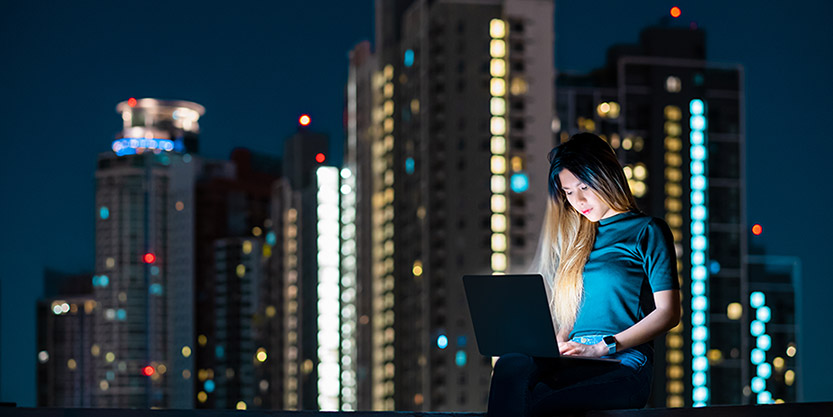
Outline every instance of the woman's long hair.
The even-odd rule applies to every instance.
[[[592,133],[579,133],[549,152],[548,157],[550,164],[548,184],[549,196],[541,237],[540,248],[537,258],[539,271],[552,285],[551,309],[559,329],[573,328],[583,296],[583,270],[594,245],[596,233],[596,224],[585,217],[570,205],[560,183],[559,173],[566,168],[592,190],[616,212],[639,211],[623,171],[611,147],[602,139]]]

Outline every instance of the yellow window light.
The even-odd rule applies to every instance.
[[[498,39],[493,39],[490,44],[490,53],[493,58],[503,58],[506,53],[506,46],[505,41]]]
[[[490,92],[492,96],[501,96],[499,97],[505,96],[506,90],[506,85],[505,81],[501,78],[492,78],[490,82]]]
[[[506,171],[506,161],[505,157],[498,155],[493,155],[491,158],[491,172],[494,174],[504,174]]]
[[[506,118],[498,116],[493,118],[492,116],[490,126],[492,135],[501,135],[505,134],[506,130]]]
[[[506,106],[505,99],[500,97],[493,97],[490,102],[490,111],[493,116],[501,116],[505,115],[506,110]]]
[[[493,214],[491,217],[491,231],[496,232],[502,233],[506,231],[506,216],[502,214]]]
[[[490,36],[494,38],[501,38],[505,37],[506,33],[506,25],[504,21],[500,19],[492,19],[490,22]]]
[[[502,136],[493,136],[491,139],[491,152],[494,154],[504,154],[506,151],[506,139]]]
[[[506,60],[498,58],[493,58],[490,62],[490,72],[491,76],[496,77],[504,77],[506,74]]]
[[[506,209],[506,200],[505,196],[501,195],[493,195],[491,198],[491,209],[493,213],[505,213]]]
[[[491,192],[498,194],[505,193],[506,189],[506,178],[501,175],[492,175],[491,180]]]

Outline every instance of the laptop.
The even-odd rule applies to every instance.
[[[556,335],[542,276],[538,274],[528,275],[467,275],[462,277],[478,349],[483,356],[499,356],[510,353],[522,353],[533,357],[556,358],[563,362],[578,365],[599,365],[606,368],[619,363],[620,360],[560,355]]]

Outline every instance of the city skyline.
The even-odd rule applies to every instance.
[[[19,398],[21,392],[31,391],[31,395],[33,396],[34,387],[26,388],[20,388],[9,385],[14,383],[8,375],[15,373],[14,369],[7,370],[7,366],[11,366],[11,361],[9,357],[16,357],[22,354],[28,356],[19,361],[25,363],[28,359],[31,363],[31,368],[34,369],[34,349],[21,349],[19,343],[9,342],[14,336],[12,332],[15,325],[8,317],[15,314],[12,308],[21,309],[19,308],[33,310],[32,303],[25,304],[20,300],[21,305],[17,305],[15,299],[29,297],[29,300],[38,297],[37,288],[34,289],[30,288],[28,292],[22,290],[25,285],[19,285],[15,283],[15,277],[21,277],[30,281],[39,281],[41,276],[41,269],[37,269],[32,267],[28,267],[24,268],[18,265],[12,265],[12,268],[7,269],[3,274],[2,279],[3,309],[2,313],[3,321],[2,326],[3,338],[2,336],[3,344],[2,361],[1,365],[3,370],[2,393],[2,401],[16,401],[26,406],[28,400],[30,405],[32,404],[31,397],[29,400]],[[55,150],[62,150],[61,146],[66,146],[70,149],[63,149],[69,155],[78,155],[77,150],[86,149],[84,155],[89,160],[94,160],[97,153],[106,151],[113,134],[118,130],[115,125],[112,111],[112,107],[115,102],[126,99],[127,97],[134,96],[139,98],[144,97],[150,97],[155,96],[153,89],[165,89],[162,87],[149,87],[154,84],[152,81],[145,81],[145,88],[149,93],[140,95],[141,91],[126,91],[108,94],[106,99],[104,98],[97,99],[98,105],[92,105],[97,110],[87,112],[91,117],[92,120],[85,120],[83,124],[81,119],[73,119],[83,127],[88,123],[92,126],[82,129],[85,133],[75,140],[82,140],[91,136],[101,138],[96,141],[95,146],[90,145],[74,147],[72,144],[68,144],[58,141],[52,137],[44,137],[41,129],[34,129],[36,138],[44,138],[55,142],[47,142],[46,151]],[[49,266],[63,270],[67,270],[80,269],[86,271],[92,264],[91,260],[92,256],[91,244],[92,240],[92,222],[94,210],[90,201],[92,201],[90,197],[92,194],[90,186],[85,193],[87,194],[79,193],[77,198],[78,204],[72,205],[67,207],[68,212],[65,217],[59,217],[65,222],[75,222],[79,224],[72,229],[76,233],[63,232],[55,235],[57,237],[68,235],[89,235],[88,249],[83,251],[83,245],[73,245],[71,249],[64,248],[63,251],[56,243],[52,250],[58,253],[47,254],[41,266]],[[206,105],[207,111],[210,116],[206,118],[206,122],[213,120],[211,123],[215,126],[218,126],[219,130],[215,130],[211,132],[212,127],[208,124],[204,125],[203,131],[210,132],[204,143],[208,143],[207,152],[209,156],[217,156],[218,149],[220,149],[224,146],[228,147],[232,147],[230,140],[216,139],[222,134],[223,130],[219,125],[226,123],[237,126],[242,126],[248,124],[239,121],[239,119],[234,123],[229,123],[228,120],[235,120],[233,112],[230,116],[227,112],[225,117],[221,117],[224,115],[223,110],[228,111],[230,105],[232,107],[246,108],[247,107],[229,100],[225,105],[218,104],[216,106],[218,113],[212,113],[211,101],[217,103],[213,100],[201,100],[206,96],[211,97],[211,94],[206,92],[198,93],[191,92],[192,96],[188,96],[188,88],[176,87],[168,91],[180,91],[175,96],[171,96],[172,93],[162,94],[158,94],[165,97],[177,98],[196,101]],[[340,135],[341,131],[338,125],[341,121],[340,116],[340,110],[342,110],[343,104],[340,100],[334,100],[336,103],[330,103],[328,112],[314,110],[315,105],[306,105],[306,108],[303,108],[303,100],[299,100],[298,106],[289,106],[291,110],[285,110],[281,113],[287,116],[280,118],[285,121],[274,124],[288,131],[294,130],[295,126],[295,119],[301,112],[308,112],[312,114],[313,118],[313,124],[317,123],[318,118],[317,114],[329,114],[329,117],[321,117],[324,121],[319,129],[326,131],[334,136],[332,143],[336,147],[340,149],[341,144]],[[750,184],[749,197],[750,204],[749,217],[752,222],[757,222],[755,219],[759,217],[763,219],[772,218],[773,222],[769,223],[765,220],[760,221],[764,226],[764,238],[769,237],[769,233],[773,233],[775,237],[787,238],[788,242],[792,231],[787,227],[783,226],[779,226],[773,221],[778,215],[766,214],[765,210],[756,205],[762,201],[766,202],[767,199],[754,195],[756,187],[759,190],[768,188],[767,184],[759,183],[756,184]],[[49,177],[47,181],[52,180],[60,184],[64,184],[63,188],[72,190],[78,188],[78,179],[86,177],[89,182],[94,164],[89,162],[86,165],[77,163],[78,157],[73,158],[66,158],[76,161],[75,163],[68,165],[61,159],[53,159],[49,164],[59,168],[62,167],[68,168],[70,171],[75,170],[79,171],[80,175],[66,175],[72,180],[66,179],[61,179]],[[32,180],[40,179],[42,182],[43,178],[36,177],[39,175],[43,176],[45,172],[54,172],[57,170],[51,169],[49,171],[26,168],[19,165],[15,165],[16,162],[9,160],[8,162],[4,159],[2,180],[4,190],[12,189],[16,190],[15,186],[10,180],[17,177],[12,175],[14,166],[20,169],[25,169],[33,175]],[[761,130],[760,126],[755,124],[750,119],[746,121],[749,126],[750,148],[748,164],[748,171],[751,177],[756,173],[761,173],[760,165],[763,164],[752,155],[762,155],[760,148],[756,154],[753,150],[754,144],[758,143],[756,138],[752,138],[757,134],[760,135]],[[815,271],[816,274],[823,272],[821,268],[817,266],[813,267],[813,265],[818,265],[805,258],[804,259],[807,266],[804,277],[808,277],[808,282],[804,284],[805,290],[812,295],[813,288],[819,288],[812,286],[817,284],[821,277],[820,275],[813,275]],[[575,64],[574,68],[565,67],[566,69],[583,70],[600,66],[603,58],[606,47],[602,47],[595,49],[587,47],[592,51],[586,52],[587,60],[593,64],[585,64],[590,68],[582,68],[581,64]],[[21,251],[26,249],[25,247],[15,246],[15,240],[8,238],[4,238],[2,242],[3,246],[4,260],[8,264],[13,263],[13,261]],[[332,97],[343,97],[343,89],[346,79],[347,68],[346,61],[342,54],[342,58],[338,65],[333,64],[330,73],[337,71],[343,75],[341,84],[328,93]],[[559,52],[558,47],[558,41],[560,33],[568,33],[561,36],[570,36],[570,32],[566,30],[562,32],[559,27],[559,16],[560,10],[557,3],[556,8],[556,60],[558,63],[558,56],[564,57],[570,49],[566,46],[564,52]],[[786,247],[782,242],[780,245],[775,242],[772,243],[766,242],[767,249],[773,253],[781,253],[793,255],[798,253],[789,251],[789,247]],[[739,59],[733,59],[729,56],[722,56],[727,52],[719,48],[709,47],[710,58],[715,53],[719,56],[716,60],[720,61],[727,60],[731,62],[742,61]],[[755,74],[761,71],[760,67],[744,63],[750,74],[748,81],[748,89],[751,90],[756,76]],[[240,142],[235,143],[246,146],[247,144],[256,150],[261,150],[265,147],[270,147],[273,145],[267,145],[268,141],[259,142],[255,141],[250,142],[245,139],[240,139]],[[42,197],[28,195],[20,191],[15,191],[19,199],[24,203],[20,205],[25,208],[33,199],[37,203],[37,199]],[[285,134],[276,134],[272,131],[268,136],[275,145],[270,153],[280,153],[278,143],[280,138],[289,136]],[[661,7],[657,6],[650,16],[650,18],[645,18],[645,23],[651,23],[656,21],[659,17],[663,16],[663,12],[667,7]],[[810,400],[827,398],[831,393],[825,393],[817,387],[817,391],[814,395],[811,391],[805,398]],[[61,192],[57,188],[52,191],[51,197],[45,202],[56,201],[71,201],[71,198],[61,198]],[[4,204],[4,219],[8,220],[15,218],[15,212],[13,208]],[[17,119],[11,118],[11,122],[12,128],[9,132],[18,132],[13,129],[21,129],[20,125],[25,124]],[[12,232],[10,237],[21,239],[25,243],[27,238],[15,233],[21,231],[9,225]],[[637,25],[633,30],[634,35],[626,38],[625,43],[632,43],[636,38],[635,33],[645,25]],[[710,36],[715,36],[711,30],[712,28],[717,29],[717,25],[713,22],[710,24],[702,24]],[[750,103],[748,111],[751,119],[751,114],[756,111],[760,111],[760,105],[756,103]],[[19,221],[15,220],[14,223],[22,223],[27,224],[32,227],[34,232],[42,232],[43,230],[33,223],[24,221]],[[343,54],[351,48],[362,39],[356,39],[352,43],[345,41],[344,44],[351,44],[349,47],[341,49]],[[814,299],[810,297],[806,297],[811,306],[818,306],[819,298]],[[824,346],[825,337],[831,337],[823,334],[820,339],[815,338],[812,340],[818,340],[818,346]],[[259,122],[254,125],[267,126],[266,120],[268,120],[268,117],[259,119]],[[59,129],[67,129],[67,132],[72,132],[78,129],[74,125],[67,127],[62,127]],[[49,239],[53,234],[48,233],[44,236],[43,234],[33,233],[40,236],[39,239]],[[34,183],[23,182],[25,188],[34,189]],[[19,141],[15,141],[9,144],[12,151],[14,151]],[[688,10],[683,4],[684,17],[688,16]],[[365,25],[364,30],[370,32],[372,25]],[[8,157],[8,155],[14,154],[14,152],[4,153],[4,158]],[[3,35],[6,38],[10,33],[4,30]],[[819,141],[818,146],[829,146],[829,144],[824,144]],[[33,213],[44,213],[36,208]],[[826,200],[821,200],[820,206],[824,206]],[[365,39],[372,39],[371,35],[367,34]],[[24,374],[20,377],[25,380],[28,376]],[[19,114],[10,111],[3,114]],[[61,226],[53,224],[53,228],[57,229]],[[824,79],[828,83],[827,88],[830,89],[829,80]],[[221,153],[224,158],[229,152]],[[776,137],[772,142],[777,143],[779,142]],[[753,91],[751,91],[747,94],[752,97]],[[816,182],[808,181],[811,184],[817,184]],[[615,10],[615,6],[611,6],[611,10]],[[339,109],[338,113],[331,109]],[[180,85],[188,85],[188,83],[177,84]],[[9,143],[4,138],[4,144]],[[61,181],[71,181],[68,184]],[[23,256],[22,258],[25,262],[27,258]],[[759,92],[755,94],[760,94],[760,90],[753,90]],[[52,115],[55,110],[50,110]],[[339,154],[335,150],[333,154]],[[8,274],[14,274],[13,278]],[[801,344],[802,348],[807,345]],[[63,133],[61,134],[69,135],[69,133]],[[125,88],[125,90],[130,90],[130,88]],[[339,116],[334,118],[334,114]],[[93,120],[98,120],[98,122],[93,122]],[[829,196],[825,196],[829,201]],[[758,209],[758,214],[754,213]],[[31,320],[32,325],[35,320]],[[808,350],[813,346],[808,346]],[[594,44],[590,41],[589,45]],[[54,239],[58,241],[63,239]],[[814,276],[818,276],[818,278],[813,278]],[[10,303],[16,303],[11,306]],[[372,20],[372,12],[370,18]],[[57,115],[55,119],[59,119]],[[19,120],[27,120],[23,118]],[[225,134],[229,134],[227,130]],[[213,139],[209,139],[212,135]],[[46,161],[50,161],[47,157]],[[60,253],[64,253],[63,257]],[[662,2],[663,6],[666,3]],[[771,122],[776,124],[776,121]],[[819,243],[823,242],[820,239]],[[32,376],[35,373],[31,372]],[[273,129],[266,129],[270,131]],[[365,13],[369,13],[367,10]],[[339,84],[334,82],[333,84]],[[23,136],[18,134],[17,136]],[[11,210],[8,212],[5,210]],[[81,246],[81,248],[75,248]],[[224,145],[219,145],[221,143]]]

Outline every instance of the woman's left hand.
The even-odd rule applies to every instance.
[[[608,350],[607,345],[602,342],[592,345],[587,345],[570,341],[559,344],[560,355],[592,357],[600,357],[608,354]]]

